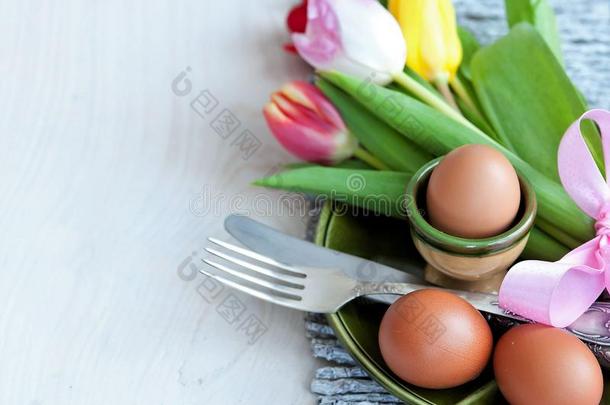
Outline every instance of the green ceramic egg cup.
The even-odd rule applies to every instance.
[[[484,239],[470,239],[453,236],[435,228],[426,220],[426,190],[430,176],[443,158],[437,158],[424,165],[412,178],[407,187],[406,193],[410,204],[408,211],[411,232],[416,248],[426,261],[425,277],[428,282],[449,288],[487,292],[497,292],[507,270],[523,251],[527,242],[530,231],[534,224],[537,209],[535,193],[533,187],[525,177],[519,175],[521,194],[521,206],[512,226],[502,234]]]

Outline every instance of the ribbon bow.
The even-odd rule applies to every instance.
[[[595,219],[596,237],[573,250],[556,262],[550,262],[531,260],[518,263],[507,274],[499,291],[499,304],[503,308],[532,320],[558,327],[567,327],[584,313],[606,288],[610,290],[610,177],[604,180],[583,138],[580,128],[582,120],[588,119],[596,122],[600,130],[606,170],[610,174],[610,112],[602,110],[591,110],[586,113],[567,130],[559,145],[558,154],[558,165],[559,175],[563,186],[572,199],[586,214]]]

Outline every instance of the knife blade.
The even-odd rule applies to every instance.
[[[224,226],[227,232],[244,245],[255,252],[272,257],[277,261],[293,265],[298,265],[314,267],[341,269],[347,275],[358,280],[374,282],[404,282],[423,283],[423,273],[420,267],[414,266],[408,266],[403,271],[372,261],[316,245],[312,243],[286,234],[243,215],[231,214],[225,220]]]
[[[232,214],[225,219],[225,229],[237,240],[250,249],[260,254],[271,257],[275,260],[290,265],[313,267],[342,269],[348,276],[364,281],[380,283],[391,282],[412,283],[422,288],[428,284],[423,281],[423,275],[421,269],[414,266],[409,270],[421,273],[421,277],[375,262],[341,252],[319,246],[310,242],[290,236],[246,216]],[[486,294],[453,291],[457,294],[470,301],[481,310],[499,315],[507,316],[497,305],[497,297]],[[400,297],[396,295],[376,295],[369,298],[391,304]]]

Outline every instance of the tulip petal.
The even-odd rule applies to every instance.
[[[402,72],[406,61],[407,51],[400,27],[392,15],[376,0],[329,0],[337,16],[340,26],[340,34],[344,52],[347,59],[364,66],[369,70],[378,74],[392,75]]]
[[[342,135],[338,133],[326,134],[320,133],[310,127],[298,124],[286,117],[278,106],[274,103],[268,103],[263,112],[269,127],[271,131],[282,146],[291,153],[303,160],[313,162],[327,164],[331,164],[335,162],[335,153],[337,149],[337,136]]]
[[[422,62],[422,48],[421,39],[424,23],[421,16],[421,11],[426,0],[407,0],[409,1],[395,0],[400,3],[397,7],[399,11],[397,18],[402,28],[405,39],[409,48],[407,59],[407,65],[421,76],[427,79],[429,79],[426,75],[425,69]]]
[[[400,0],[389,0],[387,6],[388,11],[397,18],[398,22],[399,21],[398,16],[400,12],[400,4],[401,4]]]
[[[286,22],[287,27],[290,33],[296,32],[301,33],[305,32],[306,28],[307,20],[307,1],[303,1],[302,3],[297,5],[292,8],[287,17]]]
[[[299,53],[308,63],[317,68],[329,65],[341,50],[341,40],[338,34],[339,28],[339,23],[334,12],[326,0],[312,0],[308,2],[307,11],[307,24],[305,34],[296,33],[292,35],[293,42]]]
[[[402,71],[406,58],[406,47],[398,24],[388,11],[375,0],[313,0],[308,3],[308,22],[305,34],[293,34],[292,38],[297,51],[309,64],[322,71],[336,70],[361,79],[367,78],[378,84],[386,84],[392,80],[392,76]]]
[[[458,33],[455,10],[453,6],[452,0],[440,0],[440,10],[444,37],[445,37],[446,56],[445,67],[446,71],[450,73],[450,80],[452,80],[456,73],[462,61],[463,55],[462,45]]]
[[[318,88],[308,83],[300,81],[292,81],[280,90],[284,96],[288,98],[292,101],[303,105],[312,110],[314,110],[323,118],[337,128],[341,129],[345,129],[345,125],[341,117],[336,109]]]
[[[296,125],[307,127],[323,135],[326,134],[331,133],[338,129],[330,123],[323,120],[320,116],[316,114],[315,110],[311,110],[299,104],[293,103],[282,94],[276,93],[272,96],[272,100],[285,116]]]
[[[271,102],[266,105],[263,111],[266,120],[271,131],[278,141],[289,151],[300,158],[307,161],[328,164],[336,163],[352,156],[358,145],[358,141],[347,129],[337,110],[318,88],[306,82],[293,81],[271,96]]]
[[[389,5],[392,12],[401,26],[404,37],[407,42],[409,50],[407,58],[407,66],[429,81],[439,80],[443,81],[452,80],[462,60],[462,49],[458,34],[455,11],[451,0],[390,0]]]
[[[274,101],[266,104],[263,110],[264,115],[268,123],[272,122],[276,124],[278,123],[289,122],[290,120],[281,110]]]
[[[433,80],[438,78],[444,73],[446,54],[446,45],[444,42],[445,38],[443,31],[443,22],[440,15],[440,6],[438,0],[430,0],[425,2],[422,11],[422,19],[428,28],[425,34],[421,36],[421,54],[426,76]],[[449,74],[445,72],[445,80],[448,79]]]

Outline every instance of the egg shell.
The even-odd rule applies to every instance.
[[[465,383],[477,377],[485,367],[491,355],[493,342],[492,333],[485,319],[472,305],[456,295],[437,289],[425,289],[416,291],[402,297],[389,307],[382,320],[379,332],[379,343],[382,356],[389,368],[399,377],[407,382],[424,388],[439,389],[454,387]]]
[[[603,392],[603,377],[601,369],[592,352],[576,337],[563,330],[537,324],[528,324],[512,328],[501,337],[496,346],[493,362],[496,381],[503,395],[513,405],[547,404],[562,405],[599,405]]]
[[[495,236],[509,229],[518,213],[521,197],[519,179],[513,167],[502,153],[489,146],[472,144],[459,147],[445,156],[431,174],[426,193],[426,204],[430,223],[437,229],[454,236],[477,239]]]

